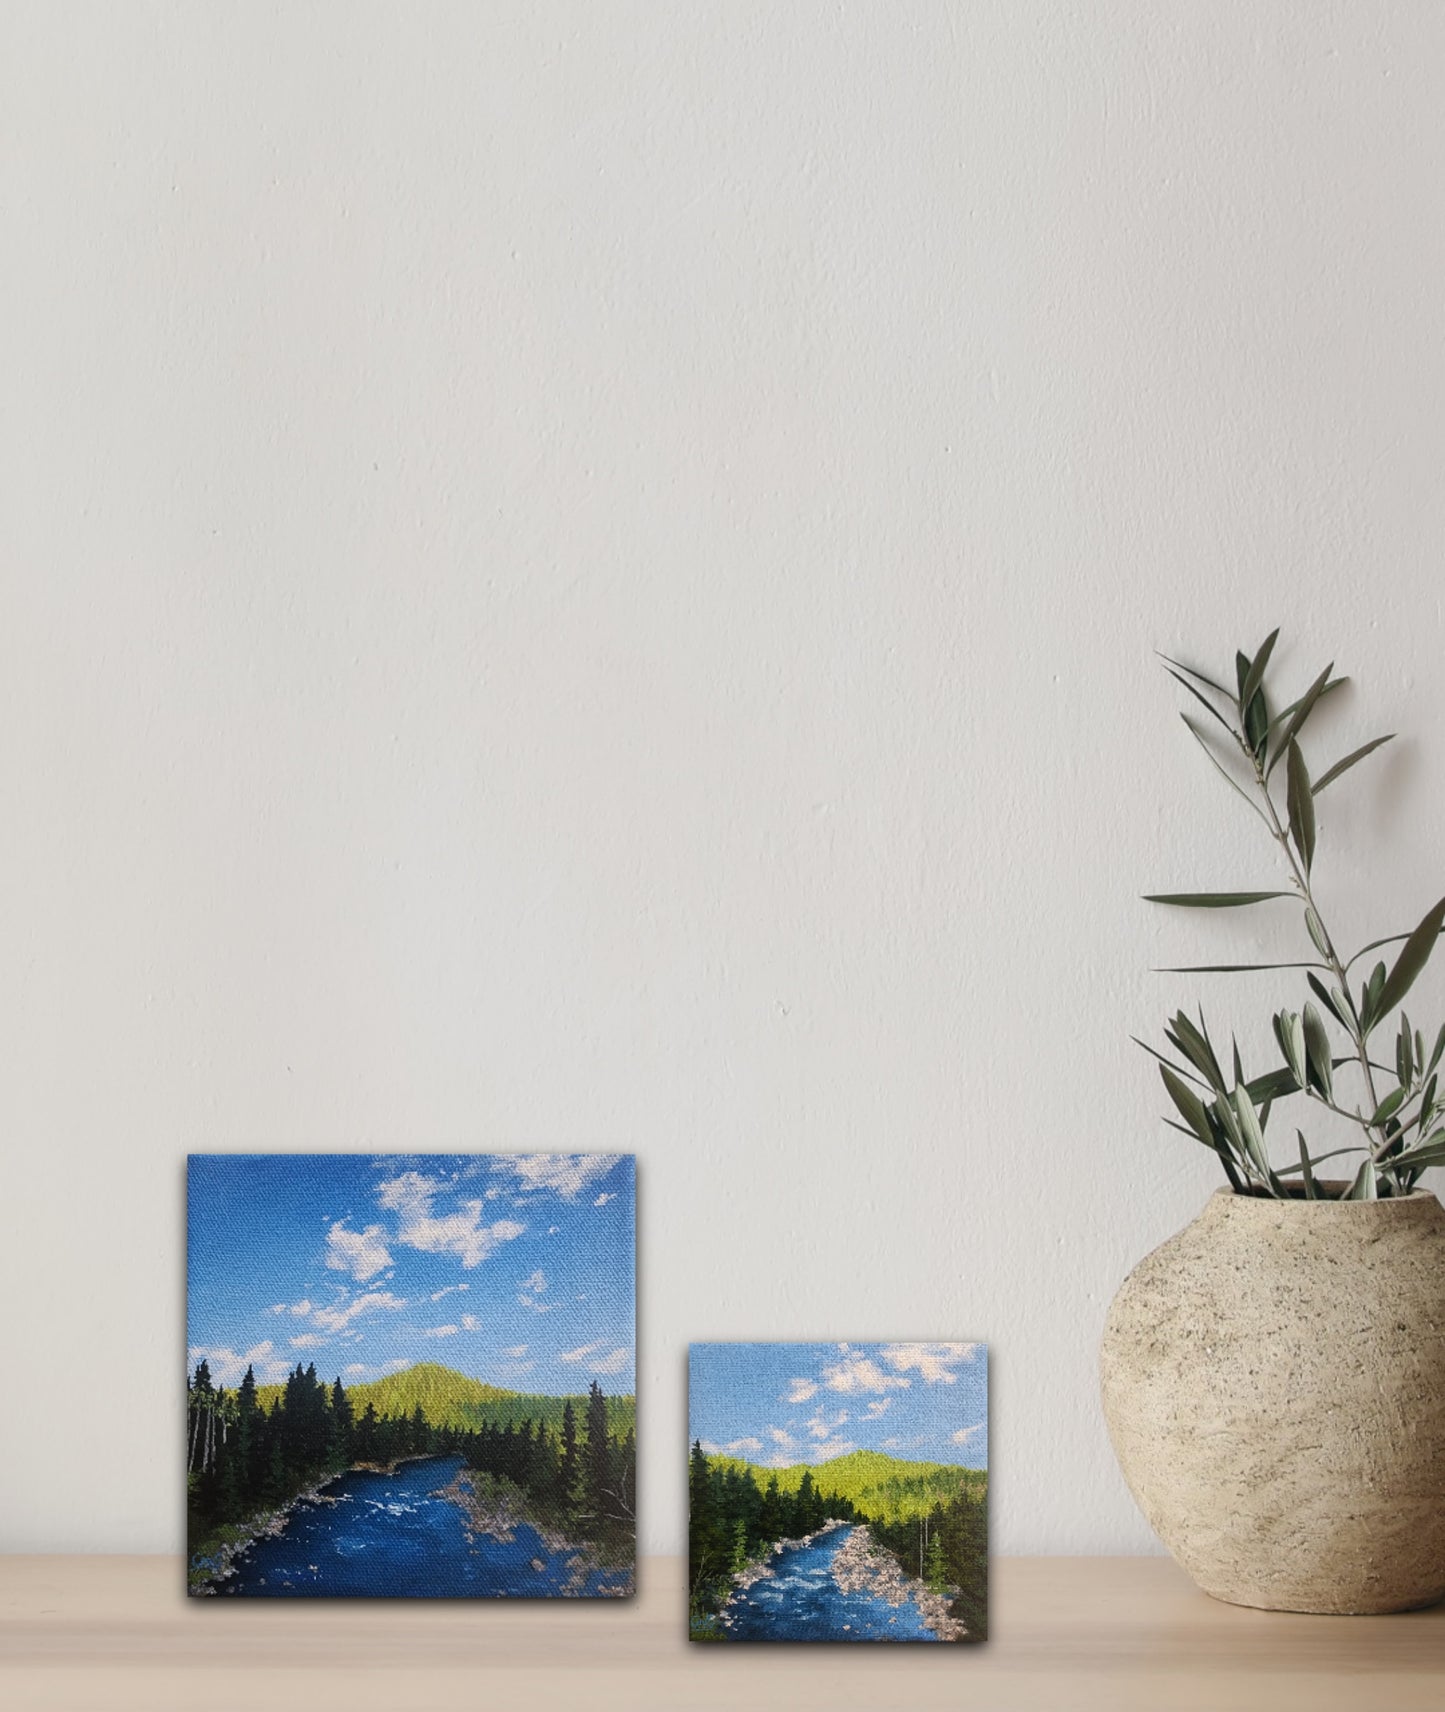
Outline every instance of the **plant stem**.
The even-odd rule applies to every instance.
[[[1253,769],[1272,835],[1283,852],[1297,888],[1320,929],[1326,959],[1337,981],[1353,1024],[1350,1034],[1363,1075],[1372,1113],[1378,1110],[1380,1105],[1361,1021],[1350,991],[1345,968],[1322,916],[1314,901],[1308,876],[1297,859],[1272,798],[1261,761],[1241,733],[1236,733],[1236,739]],[[1372,1125],[1359,1113],[1349,1113],[1326,1099],[1326,1104],[1342,1116],[1350,1117],[1364,1129],[1369,1140]],[[1381,1131],[1379,1144],[1369,1149],[1372,1160],[1378,1165],[1382,1155],[1395,1139]]]

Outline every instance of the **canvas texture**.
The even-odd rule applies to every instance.
[[[635,1549],[635,1172],[631,1156],[598,1154],[389,1155],[197,1154],[188,1161],[188,1340],[186,1414],[189,1590],[194,1594],[257,1597],[623,1598],[633,1592]]]
[[[988,1373],[986,1347],[978,1342],[693,1344],[689,1361],[689,1638],[695,1642],[978,1642],[987,1638]]]

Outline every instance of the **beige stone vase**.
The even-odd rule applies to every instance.
[[[1287,1201],[1246,1197],[1222,1189],[1194,1222],[1147,1257],[1124,1282],[1109,1312],[1102,1348],[1102,1393],[1107,1424],[1125,1479],[1145,1515],[1173,1556],[1204,1591],[1224,1601],[1269,1609],[1324,1613],[1382,1613],[1428,1605],[1445,1597],[1445,1208],[1428,1192],[1379,1202]]]

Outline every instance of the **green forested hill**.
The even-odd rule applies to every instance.
[[[346,1388],[357,1418],[370,1402],[379,1417],[409,1417],[419,1404],[430,1425],[468,1430],[488,1425],[544,1421],[555,1430],[560,1428],[567,1397],[526,1394],[502,1389],[434,1363],[422,1363],[380,1379]],[[607,1396],[609,1430],[620,1437],[635,1428],[635,1402],[632,1396]],[[268,1412],[284,1391],[284,1384],[258,1386],[256,1399]],[[570,1397],[578,1420],[583,1420],[588,1400],[585,1393]]]
[[[987,1471],[929,1462],[910,1462],[879,1452],[858,1450],[819,1465],[801,1463],[778,1469],[756,1465],[722,1455],[708,1459],[714,1468],[749,1472],[762,1490],[775,1475],[781,1492],[797,1491],[806,1472],[819,1490],[849,1498],[860,1511],[879,1521],[897,1521],[927,1513],[937,1503],[947,1503],[964,1489],[977,1498],[987,1491]]]

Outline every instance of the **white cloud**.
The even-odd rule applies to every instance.
[[[470,1314],[462,1314],[461,1319],[461,1326],[465,1331],[473,1333],[479,1332],[482,1328],[482,1322],[477,1316]]]
[[[315,1333],[306,1333],[290,1339],[290,1344],[293,1349],[305,1349],[325,1346],[327,1339]]]
[[[527,1277],[519,1282],[519,1289],[535,1294],[541,1294],[546,1292],[548,1288],[548,1281],[542,1270],[538,1268]]]
[[[405,1358],[394,1358],[384,1364],[386,1371],[399,1371],[404,1369],[412,1364]]]
[[[790,1450],[795,1447],[796,1441],[792,1434],[775,1426],[769,1426],[767,1430],[769,1435],[777,1444],[785,1449]]]
[[[882,1440],[882,1448],[890,1450],[896,1450],[902,1448],[902,1442],[897,1436],[891,1436]]]
[[[826,1439],[840,1426],[847,1423],[849,1419],[848,1411],[844,1410],[831,1420],[826,1417],[823,1410],[819,1409],[805,1424],[809,1432],[816,1438],[821,1440]]]
[[[351,1231],[343,1220],[331,1225],[328,1237],[326,1264],[330,1269],[347,1272],[358,1282],[366,1282],[393,1263],[386,1245],[384,1229],[379,1225],[370,1225],[360,1232]]]
[[[882,1359],[890,1368],[899,1373],[916,1371],[926,1383],[955,1383],[956,1376],[952,1368],[972,1360],[978,1345],[971,1343],[937,1342],[929,1343],[888,1345],[882,1352]]]
[[[470,1289],[469,1283],[464,1282],[446,1287],[431,1294],[429,1299],[434,1305],[451,1294],[465,1292]]]
[[[967,1445],[974,1436],[985,1429],[986,1422],[979,1422],[971,1426],[957,1430],[951,1436],[951,1442],[961,1446]]]
[[[604,1192],[598,1194],[593,1203],[594,1207],[601,1208],[617,1198],[616,1193],[610,1193]]]
[[[560,1353],[557,1359],[564,1363],[574,1363],[579,1362],[603,1347],[602,1341],[589,1343],[567,1352]]]
[[[707,1439],[700,1439],[698,1443],[704,1455],[715,1456],[721,1453],[722,1447],[715,1442]]]
[[[502,1350],[502,1355],[512,1361],[518,1361],[525,1357],[528,1351],[528,1346],[526,1343],[510,1347]]]
[[[888,1397],[876,1399],[869,1403],[862,1419],[868,1421],[879,1419],[890,1407],[892,1399]]]
[[[619,1347],[612,1350],[610,1354],[590,1364],[588,1371],[594,1374],[611,1375],[624,1371],[628,1361],[628,1350],[624,1347]]]
[[[311,1321],[319,1330],[333,1335],[346,1329],[357,1319],[378,1311],[403,1309],[408,1305],[406,1299],[398,1297],[389,1291],[372,1291],[357,1297],[348,1304],[316,1309]]]
[[[910,1383],[909,1379],[886,1373],[872,1360],[855,1352],[850,1352],[839,1363],[823,1368],[823,1379],[828,1388],[838,1393],[883,1392],[895,1388],[907,1388]]]
[[[730,1442],[724,1447],[727,1452],[735,1454],[755,1454],[760,1452],[763,1448],[761,1441],[753,1437],[744,1437]]]
[[[532,1154],[506,1157],[495,1161],[492,1170],[512,1174],[526,1191],[552,1190],[566,1201],[575,1201],[580,1193],[592,1183],[605,1176],[623,1156],[612,1154]]]
[[[502,1219],[486,1226],[482,1222],[484,1202],[480,1199],[459,1202],[459,1211],[438,1215],[432,1210],[435,1197],[450,1186],[444,1182],[411,1170],[378,1185],[378,1205],[398,1214],[397,1242],[426,1253],[456,1253],[467,1270],[476,1266],[498,1247],[524,1233],[526,1226],[515,1221]]]
[[[423,1329],[422,1336],[430,1338],[444,1338],[458,1335],[459,1327],[455,1324],[447,1324],[440,1326]]]
[[[560,1227],[553,1225],[548,1227],[546,1234],[550,1236],[560,1233],[559,1232]]]
[[[818,1388],[817,1384],[803,1377],[797,1377],[789,1380],[789,1388],[784,1398],[787,1402],[795,1404],[806,1402],[816,1395]]]
[[[552,1305],[543,1303],[532,1297],[520,1294],[515,1298],[520,1305],[540,1315],[552,1311]]]
[[[349,1376],[355,1378],[366,1374],[369,1370],[364,1364],[356,1363],[352,1363],[347,1365],[344,1371]]]
[[[305,1317],[313,1311],[313,1305],[310,1300],[304,1298],[298,1302],[291,1304],[288,1311],[293,1317]]]
[[[240,1383],[248,1366],[252,1367],[259,1383],[275,1382],[284,1379],[290,1370],[286,1362],[276,1359],[274,1343],[267,1338],[240,1354],[226,1346],[192,1346],[188,1352],[193,1364],[206,1359],[213,1383],[219,1386],[233,1387]]]
[[[287,1304],[283,1302],[274,1305],[269,1311],[275,1315],[283,1315],[287,1310]]]
[[[822,1463],[851,1452],[857,1446],[852,1442],[836,1437],[813,1447],[813,1460],[817,1463]]]

